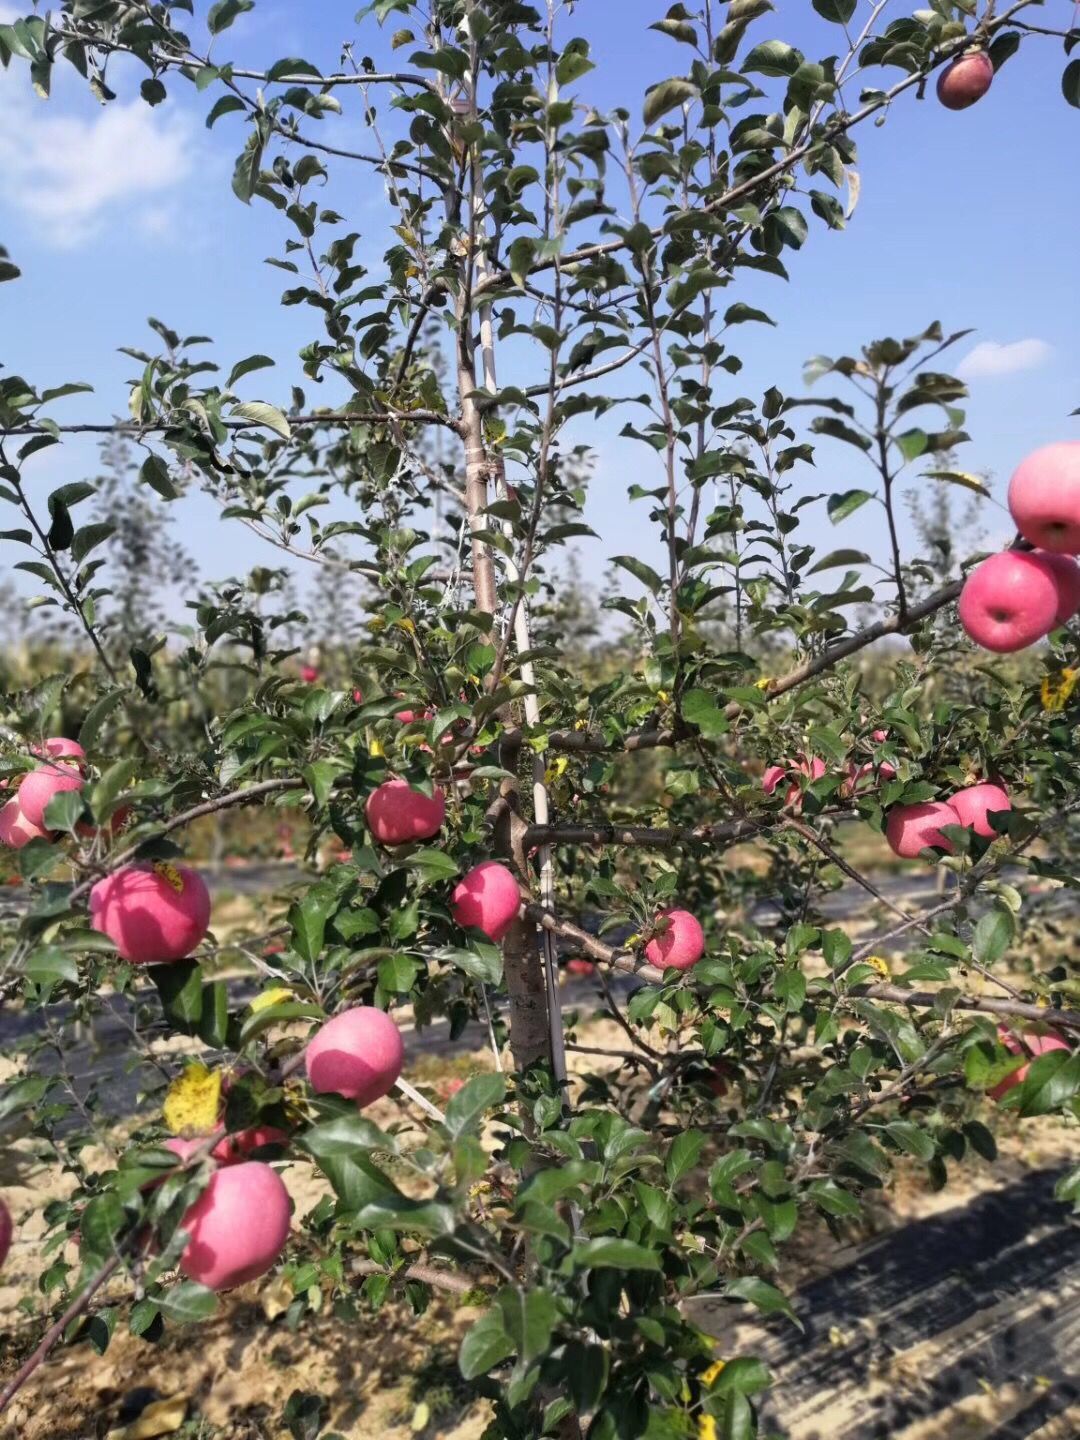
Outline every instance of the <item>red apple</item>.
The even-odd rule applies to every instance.
[[[319,1093],[334,1093],[355,1101],[361,1108],[388,1094],[402,1073],[404,1048],[400,1032],[390,1016],[375,1007],[358,1006],[345,1011],[324,1023],[307,1046],[305,1060],[308,1077],[313,1089]]]
[[[940,72],[937,84],[937,96],[945,108],[955,111],[966,109],[983,97],[991,86],[994,76],[993,62],[985,51],[973,49],[963,53]]]
[[[996,838],[997,834],[990,822],[990,816],[995,813],[1011,811],[1012,807],[1008,794],[1001,786],[985,782],[968,787],[952,796],[948,802],[949,807],[955,812],[960,824],[970,829],[982,838]]]
[[[784,808],[797,810],[802,808],[803,792],[797,779],[793,778],[799,775],[807,776],[812,782],[823,777],[826,772],[826,766],[823,760],[817,757],[800,756],[796,761],[786,761],[782,764],[774,764],[766,767],[762,779],[762,787],[766,795],[771,796],[784,778],[792,777],[792,781],[785,795]]]
[[[13,1233],[13,1221],[8,1207],[4,1201],[0,1198],[0,1268],[4,1264],[10,1249]]]
[[[1051,552],[1073,555],[1080,554],[1080,441],[1072,440],[1048,445],[1034,452],[1024,460],[1013,475],[1008,492],[1009,509],[1020,533],[1034,545]]]
[[[257,1125],[229,1134],[223,1134],[223,1138],[216,1144],[210,1153],[213,1160],[224,1165],[232,1165],[248,1160],[255,1152],[271,1146],[281,1146],[288,1143],[289,1134],[278,1127],[270,1125]],[[224,1125],[220,1125],[215,1129],[224,1132]]]
[[[1008,551],[990,557],[974,569],[965,581],[959,603],[959,618],[967,634],[981,647],[999,653],[1011,653],[1025,648],[1044,636],[1054,627],[1061,602],[1057,581],[1047,562],[1032,554]]]
[[[1055,621],[1055,627],[1067,624],[1080,610],[1080,567],[1071,556],[1047,551],[1036,551],[1036,556],[1048,566],[1053,574],[1058,586],[1059,606]]]
[[[1041,1032],[1025,1032],[1020,1040],[1005,1026],[999,1026],[998,1033],[1004,1047],[1017,1056],[1026,1055],[1032,1057],[988,1091],[990,1098],[999,1103],[1010,1091],[1023,1082],[1030,1070],[1031,1060],[1056,1050],[1070,1050],[1069,1046],[1062,1036],[1055,1031]]]
[[[576,957],[567,960],[564,967],[567,974],[577,978],[588,978],[595,974],[596,968],[595,963],[582,957]]]
[[[700,960],[704,952],[705,944],[704,932],[696,917],[684,910],[672,909],[662,912],[658,919],[668,921],[666,928],[648,943],[645,950],[646,958],[656,967],[688,970]]]
[[[314,684],[319,678],[319,672],[316,666],[309,665],[303,665],[300,669],[300,679],[307,684]]]
[[[290,1225],[290,1199],[281,1178],[270,1166],[255,1160],[222,1167],[213,1173],[206,1188],[184,1216],[180,1226],[191,1237],[179,1260],[179,1269],[191,1279],[216,1291],[228,1290],[261,1276],[271,1268],[285,1247]]]
[[[31,824],[22,811],[17,795],[4,803],[0,810],[0,845],[13,849],[21,849],[34,839],[41,838],[50,839],[50,832],[39,826]]]
[[[45,810],[54,796],[61,793],[82,790],[85,779],[76,765],[50,760],[22,778],[18,793],[19,804],[25,818],[33,826],[43,829]]]
[[[513,924],[521,905],[521,894],[518,881],[509,869],[495,861],[485,861],[467,873],[454,889],[451,898],[451,909],[456,923],[464,929],[477,928],[494,941],[501,940]]]
[[[90,915],[92,927],[112,939],[123,959],[135,964],[156,964],[184,959],[197,947],[208,930],[211,905],[209,893],[200,875],[189,867],[160,863],[124,867],[98,882],[90,893]]]
[[[953,847],[939,828],[944,825],[956,825],[959,818],[950,805],[943,802],[927,802],[895,806],[889,812],[886,828],[886,838],[891,849],[902,858],[918,858],[924,848],[937,848],[952,854]]]
[[[430,796],[409,786],[405,780],[396,777],[379,786],[368,797],[365,808],[368,825],[375,839],[383,845],[392,846],[433,837],[442,827],[445,817],[445,799],[439,790]]]

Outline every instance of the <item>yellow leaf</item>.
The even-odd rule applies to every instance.
[[[1041,693],[1042,708],[1048,712],[1055,713],[1063,711],[1080,679],[1080,670],[1063,668],[1058,676],[1047,676],[1042,680]]]
[[[369,745],[369,752],[370,756],[378,758],[385,756],[385,750],[381,742],[377,739],[372,739]]]
[[[771,677],[762,677],[755,683],[756,687],[764,691],[768,689],[772,682]]]
[[[275,987],[256,996],[250,1003],[249,1008],[252,1013],[258,1013],[273,1006],[293,998],[293,992],[286,987]]]
[[[884,978],[889,978],[891,973],[888,963],[883,957],[876,955],[865,956],[865,963],[875,970],[879,974]]]
[[[182,894],[184,887],[184,880],[176,868],[167,862],[159,861],[154,863],[152,868],[157,875],[168,883],[177,894]]]
[[[259,1299],[266,1319],[272,1322],[287,1310],[294,1297],[293,1287],[287,1277],[282,1275],[276,1277],[261,1291]]]
[[[706,1415],[699,1417],[698,1430],[698,1440],[718,1440],[719,1434],[715,1420],[712,1416]]]
[[[188,1397],[181,1395],[153,1402],[146,1407],[138,1418],[119,1433],[115,1440],[151,1440],[175,1433],[184,1423],[188,1406]]]
[[[707,1387],[711,1387],[715,1382],[724,1369],[726,1363],[722,1360],[717,1360],[701,1375],[701,1383]]]
[[[163,1118],[168,1129],[175,1135],[196,1135],[208,1133],[219,1120],[221,1101],[221,1072],[211,1071],[202,1063],[193,1063],[170,1085],[163,1107]]]
[[[410,619],[406,617],[396,621],[396,626],[407,634],[412,635],[416,633],[416,627],[414,622]]]

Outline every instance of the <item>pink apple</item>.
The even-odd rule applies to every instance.
[[[1080,441],[1072,440],[1048,445],[1034,452],[1023,461],[1013,475],[1008,492],[1009,509],[1020,533],[1034,545],[1048,551],[1073,555],[1080,554]]]
[[[984,838],[996,838],[997,834],[990,822],[990,816],[995,813],[1011,811],[1012,807],[1008,794],[1001,786],[985,782],[965,788],[951,797],[948,804],[958,817],[959,823]]]
[[[307,684],[314,684],[319,678],[319,672],[316,666],[309,665],[303,665],[300,669],[300,679]]]
[[[667,922],[666,928],[647,944],[645,954],[650,963],[658,967],[688,970],[700,960],[704,952],[705,944],[704,932],[698,920],[689,912],[678,908],[662,912],[658,918]]]
[[[445,817],[445,799],[439,790],[430,796],[409,786],[405,780],[396,777],[381,785],[368,796],[365,809],[368,825],[375,839],[383,845],[392,846],[433,837],[442,827]]]
[[[994,65],[987,53],[981,50],[969,50],[960,55],[940,72],[937,84],[937,95],[944,108],[955,111],[966,109],[983,97],[991,86],[994,76]]]
[[[1013,1089],[1024,1081],[1029,1073],[1031,1060],[1057,1050],[1069,1050],[1070,1046],[1058,1032],[1050,1031],[1045,1033],[1033,1031],[1024,1033],[1021,1041],[1005,1026],[999,1026],[998,1033],[1002,1043],[1010,1052],[1018,1056],[1027,1055],[1032,1057],[987,1092],[991,1098],[998,1103]]]
[[[50,760],[23,778],[18,791],[19,804],[25,818],[33,826],[43,828],[45,810],[54,796],[62,793],[82,790],[85,778],[75,764]]]
[[[263,1275],[272,1267],[284,1248],[290,1227],[290,1199],[281,1178],[270,1166],[253,1160],[215,1170],[202,1194],[187,1211],[180,1225],[190,1239],[179,1260],[179,1268],[187,1277],[216,1291],[231,1289]]]
[[[363,703],[363,694],[361,688],[354,688],[352,692],[352,699],[355,704],[360,705]]]
[[[41,746],[35,745],[31,747],[32,753],[39,756],[53,759],[64,758],[80,761],[85,760],[86,752],[79,742],[63,737],[51,737],[46,739]]]
[[[967,634],[981,647],[1000,653],[1008,653],[1024,649],[1045,635],[1054,627],[1061,602],[1057,581],[1048,564],[1033,554],[1007,551],[990,557],[975,568],[965,581],[959,602],[959,618]]]
[[[9,1253],[13,1234],[13,1223],[9,1208],[4,1201],[0,1198],[0,1268],[4,1264]]]
[[[50,839],[50,832],[39,826],[31,824],[22,811],[18,796],[14,796],[4,803],[0,810],[0,845],[13,849],[21,849],[31,841],[38,838]]]
[[[98,882],[89,894],[91,927],[110,937],[123,959],[135,964],[165,963],[186,958],[204,938],[209,925],[211,904],[208,890],[200,875],[188,867],[159,862],[151,865],[126,866]]]
[[[280,1146],[288,1144],[289,1134],[278,1127],[264,1124],[246,1128],[230,1134],[223,1134],[223,1138],[216,1144],[210,1153],[213,1160],[224,1165],[233,1165],[249,1159],[255,1152],[271,1146]],[[214,1132],[224,1132],[224,1125],[219,1125]]]
[[[335,1093],[356,1102],[361,1108],[388,1094],[400,1076],[404,1059],[404,1047],[400,1032],[390,1016],[375,1007],[357,1006],[343,1012],[324,1023],[307,1046],[305,1060],[308,1077],[313,1089],[319,1093]]]
[[[771,796],[784,778],[793,777],[785,796],[784,809],[801,810],[803,799],[803,791],[798,780],[794,778],[799,775],[806,776],[813,782],[823,777],[826,772],[826,766],[823,760],[817,757],[800,756],[795,762],[787,761],[782,765],[774,764],[767,767],[763,774],[762,785],[765,794]]]
[[[1055,621],[1055,628],[1068,623],[1080,609],[1080,566],[1071,556],[1047,551],[1035,551],[1036,556],[1050,568],[1058,585],[1059,605]]]
[[[501,940],[513,924],[521,905],[521,895],[518,881],[508,868],[494,861],[485,861],[466,874],[453,890],[451,898],[451,910],[457,924],[466,929],[477,928],[494,941]]]
[[[595,974],[596,968],[595,963],[582,957],[576,957],[567,960],[565,964],[566,973],[576,978],[588,978]]]
[[[952,853],[953,847],[939,827],[958,824],[958,816],[948,803],[941,802],[921,803],[895,806],[889,812],[886,828],[886,838],[891,849],[902,858],[919,858],[922,850],[929,847]]]

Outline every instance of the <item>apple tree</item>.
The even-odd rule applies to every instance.
[[[254,68],[231,46],[249,1],[69,0],[0,26],[0,61],[46,99],[55,70],[71,65],[104,105],[137,92],[154,107],[188,90],[235,161],[229,202],[277,211],[282,300],[312,322],[291,395],[273,389],[261,353],[207,360],[206,342],[160,321],[134,346],[126,419],[65,422],[66,376],[0,376],[0,494],[10,514],[2,544],[69,629],[72,662],[3,700],[4,840],[25,901],[6,923],[3,994],[35,1019],[28,1066],[0,1091],[2,1120],[40,1138],[74,1181],[69,1197],[48,1206],[41,1287],[53,1320],[0,1395],[8,1404],[62,1339],[105,1345],[119,1325],[147,1341],[212,1314],[218,1292],[280,1268],[298,1326],[331,1302],[344,1325],[403,1293],[418,1312],[437,1289],[483,1307],[460,1347],[461,1376],[490,1404],[491,1437],[755,1436],[766,1371],[704,1333],[701,1305],[793,1314],[784,1270],[792,1236],[818,1224],[842,1235],[900,1164],[918,1163],[937,1187],[967,1155],[993,1156],[993,1100],[1026,1116],[1078,1114],[1080,1025],[1055,896],[1077,884],[1077,568],[1080,461],[1061,445],[1048,530],[995,557],[1023,582],[988,595],[1036,648],[974,646],[987,615],[957,623],[956,603],[976,554],[905,553],[898,507],[908,481],[983,491],[962,465],[965,385],[948,370],[956,335],[934,324],[808,365],[805,393],[740,394],[739,334],[771,320],[744,292],[796,279],[804,245],[839,244],[858,191],[858,134],[869,124],[902,130],[914,104],[1011,103],[1009,60],[1023,44],[1064,48],[1063,104],[1080,105],[1079,31],[1038,0],[934,0],[925,8],[856,0],[705,0],[658,9],[646,41],[656,80],[611,110],[589,100],[598,55],[574,30],[579,6],[516,0],[373,0],[334,70],[291,56]],[[41,495],[32,458],[88,430],[135,452],[147,503],[167,508],[198,489],[266,545],[266,564],[202,592],[183,638],[148,641],[118,616],[104,562],[116,523],[79,479]],[[309,861],[332,836],[342,863],[303,872],[279,921],[212,935],[205,881],[185,863],[200,822],[244,809],[307,824]],[[617,414],[638,456],[629,495],[642,543],[618,557],[606,639],[589,655],[567,641],[567,547],[583,538],[592,453]],[[402,1023],[421,1053],[436,1024],[488,1034],[496,1063],[442,1103],[402,1078]],[[122,1146],[106,1133],[104,1101],[66,1065],[77,1028],[108,1015],[125,1030],[112,1065],[138,1074],[139,1097]],[[355,642],[299,654],[283,564],[318,566],[324,602],[362,605]],[[935,862],[945,882],[931,902],[898,900],[852,859],[851,836],[870,827],[915,869]],[[302,1168],[322,1173],[325,1199],[293,1215],[280,1177]],[[832,492],[821,456],[853,450],[864,481]],[[596,968],[569,1012],[558,979],[565,959]],[[372,192],[381,196],[378,267],[365,264]],[[813,54],[779,39],[795,12]],[[1062,1203],[1080,1199],[1080,1171],[1061,1186]]]

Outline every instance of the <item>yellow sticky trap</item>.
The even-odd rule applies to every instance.
[[[212,1072],[204,1064],[196,1062],[187,1066],[184,1071],[170,1086],[163,1105],[163,1118],[166,1126],[173,1135],[196,1135],[210,1132],[218,1121],[221,1107],[221,1072]]]
[[[275,1005],[293,999],[293,992],[286,987],[275,987],[260,994],[251,1001],[249,1007],[251,1013],[256,1014]]]
[[[153,864],[153,871],[163,880],[178,894],[182,894],[184,889],[184,881],[177,868],[165,861],[158,861]]]
[[[1047,676],[1043,679],[1041,689],[1041,703],[1044,711],[1055,713],[1063,711],[1080,679],[1080,670],[1063,668],[1058,676]]]

